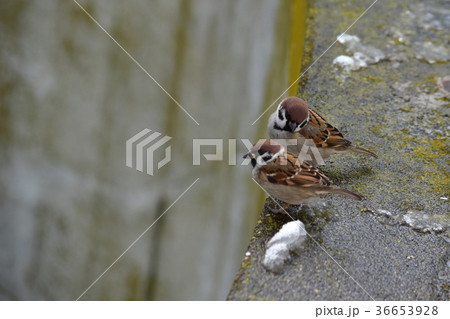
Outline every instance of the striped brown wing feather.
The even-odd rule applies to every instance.
[[[326,148],[326,147],[337,148],[346,147],[352,144],[348,140],[344,139],[343,135],[339,131],[339,130],[327,123],[323,117],[322,117],[316,112],[310,109],[310,119],[307,126],[300,131],[303,136],[308,139],[313,139],[313,140],[317,147],[321,147]]]
[[[330,186],[331,182],[322,172],[305,162],[301,164],[296,163],[297,159],[293,154],[289,153],[279,157],[274,161],[262,167],[260,171],[265,173],[269,182],[277,184],[292,186],[310,187],[321,186]]]

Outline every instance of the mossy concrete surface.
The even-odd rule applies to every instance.
[[[338,42],[316,62],[314,62],[335,40],[373,1],[345,1],[315,0],[309,11],[303,70],[313,66],[300,81],[298,94],[356,145],[365,147],[377,153],[379,158],[367,158],[357,154],[333,155],[321,169],[338,185],[362,194],[367,198],[360,203],[338,196],[327,196],[314,205],[290,208],[290,214],[304,223],[309,234],[304,247],[298,254],[292,254],[281,273],[276,274],[266,270],[262,264],[267,243],[283,224],[292,220],[287,216],[274,214],[267,209],[271,201],[267,201],[258,221],[246,255],[229,294],[228,300],[373,300],[448,300],[450,279],[449,254],[449,217],[448,202],[449,188],[448,127],[450,80],[448,41],[449,15],[448,4],[442,0],[427,1],[426,6],[417,0],[407,2],[379,0],[347,33],[359,37],[360,42],[356,48]],[[377,48],[383,53],[379,59],[366,59],[368,65],[348,71],[332,61],[343,54],[355,59],[358,51],[371,55]]]

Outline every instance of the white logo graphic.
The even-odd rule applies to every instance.
[[[172,138],[168,136],[164,136],[155,143],[150,143],[162,135],[158,131],[148,135],[152,130],[146,128],[126,141],[126,166],[133,168],[134,161],[133,154],[133,149],[136,149],[136,169],[139,171],[144,172],[144,158],[146,155],[146,173],[153,176],[154,172],[154,157],[153,155],[155,151]],[[161,168],[171,160],[171,147],[170,145],[165,148],[165,157],[157,163],[157,169]]]

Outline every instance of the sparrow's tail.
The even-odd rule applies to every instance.
[[[337,186],[334,186],[333,189],[333,193],[344,195],[348,197],[352,198],[356,200],[362,200],[364,197],[361,195],[357,193],[350,191],[346,189],[341,188]]]
[[[378,156],[374,153],[368,150],[351,145],[348,148],[347,146],[347,150],[358,153],[360,153],[378,158]]]

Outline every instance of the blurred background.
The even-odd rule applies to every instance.
[[[78,1],[201,125],[195,123],[89,17],[74,1],[41,0],[1,0],[0,8],[0,300],[73,300],[78,298],[124,251],[146,229],[199,177],[199,181],[80,299],[90,300],[225,300],[239,266],[263,203],[264,195],[252,181],[250,167],[228,165],[227,139],[247,138],[253,141],[265,137],[268,113],[255,124],[251,124],[300,74],[307,0],[191,0],[132,0],[128,1],[106,0]],[[145,127],[171,137],[172,161],[151,176],[125,166],[125,141]],[[202,161],[200,166],[192,166],[192,138],[224,138],[224,161]],[[247,148],[237,141],[237,164]],[[298,88],[295,84],[289,93],[294,96]]]

